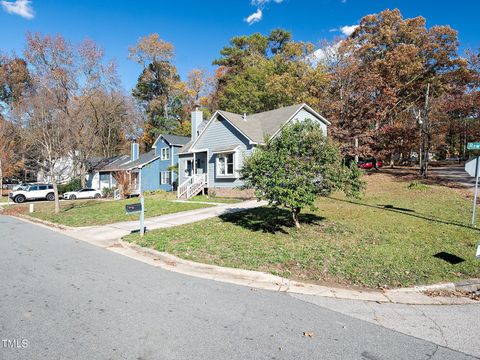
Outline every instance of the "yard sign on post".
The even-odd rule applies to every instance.
[[[477,156],[475,159],[471,160],[465,164],[465,171],[471,176],[475,176],[475,182],[474,201],[472,213],[472,225],[476,224],[475,223],[475,214],[477,201],[478,185],[479,177],[480,173],[479,170],[480,160],[480,156]],[[480,142],[473,143],[467,143],[467,150],[480,150]]]
[[[144,211],[144,199],[143,192],[140,196],[141,209],[140,218],[140,236],[143,237],[144,235],[145,230],[144,223]]]

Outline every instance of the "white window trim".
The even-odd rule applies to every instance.
[[[172,181],[172,172],[170,171],[161,171],[160,174],[160,185],[171,185]],[[168,182],[167,180],[166,182],[167,178],[171,181]]]
[[[170,148],[168,147],[165,147],[161,148],[161,158],[162,162],[164,160],[170,160]]]
[[[216,154],[215,165],[215,174],[217,178],[236,178],[238,177],[236,171],[236,160],[237,154],[234,150],[229,152],[218,153]],[[226,157],[232,153],[233,157],[232,162],[233,170],[231,174],[220,174],[219,171],[220,167],[219,166],[219,159],[222,157],[226,158]],[[225,163],[225,168],[226,172],[228,169],[228,165],[226,161]]]

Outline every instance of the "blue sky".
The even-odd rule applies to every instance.
[[[213,70],[211,63],[218,55],[220,50],[233,36],[258,32],[267,33],[274,28],[280,27],[291,31],[295,39],[317,43],[323,39],[331,39],[342,34],[339,29],[357,24],[361,17],[388,8],[399,8],[405,17],[425,16],[428,26],[448,24],[458,31],[462,49],[480,47],[480,39],[478,29],[480,5],[476,0],[325,0],[207,0],[199,1],[171,0],[13,0],[0,2],[0,51],[7,52],[14,50],[21,55],[26,32],[60,33],[70,40],[76,42],[88,37],[100,44],[105,50],[107,57],[116,59],[124,86],[129,90],[135,83],[141,69],[127,58],[129,45],[133,45],[139,37],[155,32],[163,39],[173,43],[176,49],[175,62],[183,78],[192,68],[203,68],[209,71]]]

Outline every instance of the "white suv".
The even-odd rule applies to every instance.
[[[45,199],[49,201],[55,200],[54,192],[53,189],[53,185],[49,184],[28,184],[30,185],[25,185],[21,187],[17,190],[10,193],[9,196],[14,202],[18,203],[22,203],[28,200],[32,200]]]

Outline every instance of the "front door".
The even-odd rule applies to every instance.
[[[193,172],[193,160],[186,160],[185,172],[185,176],[187,177],[191,177]]]
[[[196,153],[195,160],[195,174],[203,174],[207,173],[207,153],[205,152],[201,152],[203,153]]]

